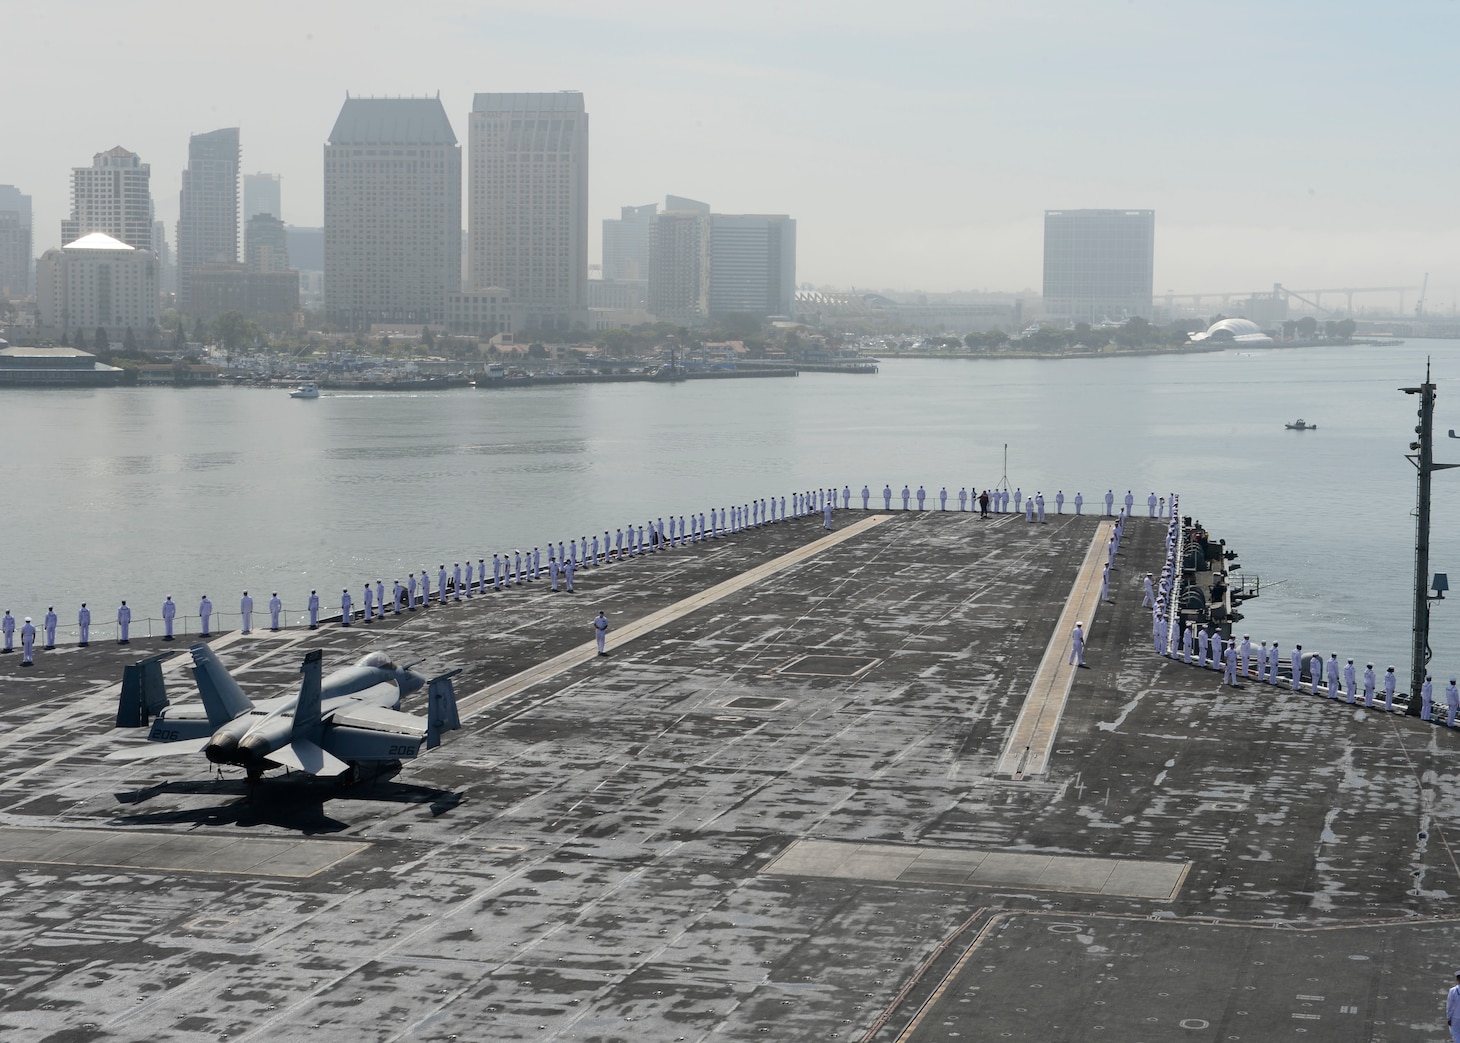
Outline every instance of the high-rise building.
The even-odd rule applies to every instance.
[[[0,185],[0,300],[29,297],[31,276],[33,268],[33,233],[31,197],[11,185]]]
[[[61,243],[71,243],[92,232],[101,232],[136,249],[150,251],[152,246],[153,210],[150,188],[150,165],[141,162],[136,154],[118,146],[110,150],[94,154],[92,167],[72,168],[72,214],[62,221]]]
[[[707,311],[712,319],[738,315],[762,318],[792,315],[795,282],[796,222],[785,215],[736,215],[714,214],[710,216]]]
[[[251,219],[259,214],[269,214],[277,218],[283,219],[281,200],[281,179],[277,174],[261,173],[243,175],[243,220],[245,227]]]
[[[182,174],[178,230],[178,307],[183,313],[190,314],[189,283],[191,273],[209,264],[233,264],[239,260],[239,171],[240,149],[238,128],[225,128],[189,137],[189,164]]]
[[[604,219],[602,245],[602,279],[612,281],[635,281],[648,279],[649,250],[655,216],[658,211],[657,203],[640,206],[622,206],[620,219]]]
[[[1046,317],[1071,321],[1099,322],[1104,319],[1119,320],[1137,316],[1150,319],[1152,311],[1154,239],[1154,211],[1146,210],[1083,209],[1045,211],[1043,279],[1043,306]]]
[[[289,257],[286,228],[282,220],[270,213],[266,212],[257,214],[249,220],[246,229],[246,258],[248,270],[254,272],[279,272],[289,270]]]
[[[700,209],[669,209],[655,216],[650,239],[646,302],[648,311],[662,320],[686,324],[703,322],[709,314],[710,242],[711,217],[707,207]]]
[[[151,251],[139,250],[104,233],[93,232],[58,249],[48,250],[37,263],[37,298],[41,327],[60,333],[79,329],[89,338],[98,327],[105,330],[110,341],[123,342],[128,329],[140,340],[156,324],[158,313],[157,267]]]
[[[469,124],[470,175],[469,200],[470,285],[474,289],[507,288],[527,327],[565,331],[586,320],[589,122],[581,92],[566,91],[554,93],[477,93]]]
[[[169,245],[164,221],[153,220],[152,251],[158,267],[158,280],[160,292],[175,294],[177,290],[176,281],[176,268]]]
[[[378,322],[442,322],[447,294],[461,289],[461,151],[440,98],[347,98],[324,148],[324,297],[326,314],[344,326],[357,329]]]

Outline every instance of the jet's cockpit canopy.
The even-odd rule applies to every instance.
[[[364,667],[369,667],[392,671],[397,670],[386,652],[377,650],[368,654],[358,661],[357,666]]]

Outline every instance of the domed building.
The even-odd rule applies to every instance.
[[[1262,331],[1255,322],[1241,317],[1223,319],[1211,325],[1207,330],[1189,335],[1189,340],[1193,343],[1210,342],[1254,346],[1270,346],[1274,344],[1272,338]]]

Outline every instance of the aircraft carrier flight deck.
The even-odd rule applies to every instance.
[[[22,671],[18,654],[0,657],[0,1040],[28,1041],[333,1041],[1086,1040],[1404,1041],[1439,1038],[1445,992],[1460,964],[1460,733],[1248,680],[1240,686],[1153,653],[1140,579],[1162,567],[1164,522],[1129,520],[1106,603],[1091,602],[1089,565],[1107,519],[947,513],[839,511],[830,534],[816,515],[578,573],[574,595],[537,583],[357,626],[215,635],[212,650],[251,697],[297,690],[305,653],[320,649],[326,672],[380,649],[427,677],[451,671],[462,727],[398,771],[350,783],[275,770],[256,784],[199,756],[120,763],[106,755],[145,742],[146,728],[114,728],[123,666],[167,649],[166,692],[176,706],[196,699],[186,641],[62,645]],[[1087,629],[1086,670],[1068,667],[1068,626],[1075,611]],[[593,617],[605,610],[610,656],[593,652]],[[422,691],[401,709],[424,714]]]

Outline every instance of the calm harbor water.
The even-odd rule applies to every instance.
[[[1426,341],[1398,347],[1242,351],[1129,359],[887,362],[876,377],[807,374],[794,379],[584,386],[485,394],[471,389],[422,394],[341,394],[297,402],[280,391],[227,389],[0,390],[0,484],[5,539],[0,558],[0,609],[38,618],[55,604],[66,632],[84,599],[102,622],[125,597],[138,619],[155,616],[168,593],[188,616],[207,592],[227,623],[246,587],[261,606],[277,588],[296,619],[311,587],[331,606],[347,584],[357,599],[365,579],[404,580],[407,572],[604,530],[814,486],[926,486],[933,503],[939,488],[998,483],[1007,442],[1010,485],[1094,501],[1132,488],[1141,514],[1147,492],[1180,491],[1184,507],[1240,553],[1244,572],[1263,581],[1239,631],[1407,670],[1415,479],[1405,453],[1418,403],[1395,388],[1421,382],[1429,354],[1439,388],[1437,459],[1460,461],[1460,443],[1442,435],[1460,422],[1460,342]],[[1460,474],[1437,475],[1431,567],[1460,576]],[[1434,610],[1435,672],[1460,672],[1460,603]],[[1303,416],[1317,432],[1287,432],[1282,423]]]

